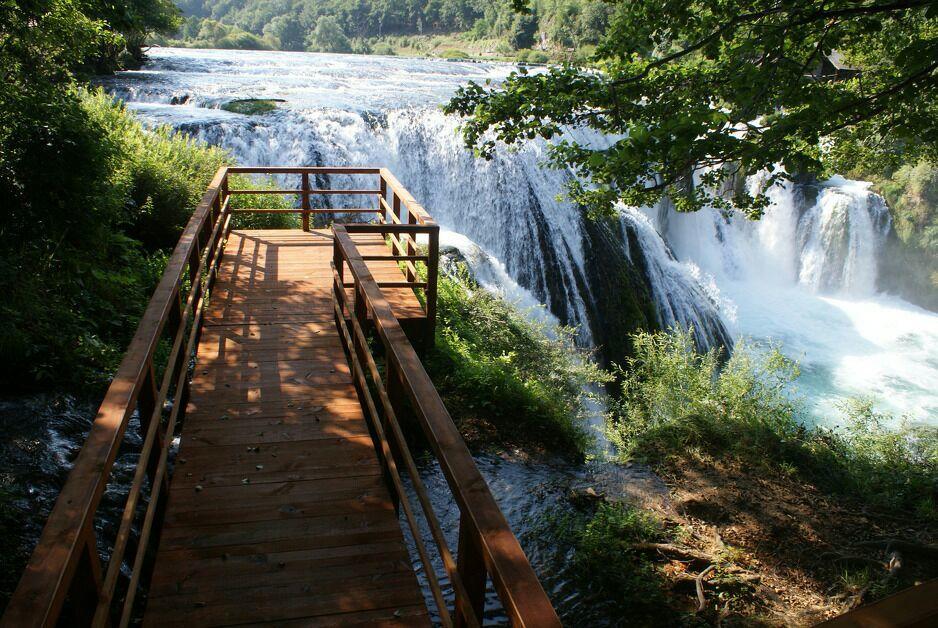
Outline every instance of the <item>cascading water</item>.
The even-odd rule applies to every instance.
[[[609,357],[621,358],[616,348],[631,327],[612,315],[623,299],[609,299],[610,293],[641,292],[654,310],[642,320],[653,325],[694,325],[701,346],[728,345],[741,336],[778,341],[803,364],[803,386],[818,403],[817,415],[827,415],[833,402],[846,394],[869,393],[882,397],[886,407],[925,420],[936,416],[936,399],[929,382],[937,381],[938,316],[876,292],[877,259],[889,225],[885,203],[861,184],[837,178],[818,186],[777,186],[768,191],[774,203],[758,223],[712,211],[678,215],[666,206],[653,210],[621,209],[619,223],[600,227],[586,223],[578,209],[558,199],[569,173],[543,167],[544,144],[535,140],[515,150],[501,150],[492,161],[477,160],[462,145],[455,121],[435,108],[465,81],[499,80],[512,69],[510,65],[332,55],[155,49],[147,68],[104,81],[107,87],[152,123],[167,123],[230,150],[241,163],[387,165],[445,227],[468,238],[496,261],[505,275],[542,302],[561,323],[580,326],[582,342],[602,345]],[[270,115],[250,117],[219,110],[218,104],[236,98],[283,98],[281,109]],[[637,318],[644,313],[632,302]]]
[[[661,210],[655,217],[658,229],[678,257],[694,260],[719,288],[726,307],[724,316],[734,336],[746,336],[758,342],[779,342],[787,353],[802,362],[801,392],[814,404],[814,413],[820,422],[834,422],[841,413],[838,407],[845,396],[872,397],[881,408],[925,422],[938,422],[938,406],[933,383],[938,380],[938,316],[878,291],[877,274],[881,251],[891,228],[887,204],[864,183],[837,177],[814,185],[779,184],[768,191],[772,202],[764,217],[756,222],[710,209],[690,215]],[[749,184],[757,187],[762,183],[755,177]]]

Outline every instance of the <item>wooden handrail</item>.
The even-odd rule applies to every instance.
[[[304,230],[309,230],[310,213],[375,213],[382,224],[335,226],[347,249],[349,233],[385,235],[392,249],[386,254],[368,254],[369,261],[393,260],[406,269],[403,281],[375,282],[356,249],[351,257],[356,303],[367,303],[383,340],[395,342],[389,364],[397,370],[424,424],[463,513],[458,567],[447,549],[441,551],[458,598],[457,624],[465,625],[480,615],[486,569],[490,572],[508,613],[521,625],[553,625],[557,619],[532,571],[458,435],[439,426],[451,420],[423,396],[429,382],[409,342],[381,293],[382,288],[408,288],[424,291],[423,346],[428,347],[434,337],[439,251],[439,227],[390,173],[380,168],[224,167],[219,169],[181,234],[126,353],[106,393],[87,438],[78,455],[2,619],[0,626],[50,626],[60,623],[66,605],[76,625],[128,625],[133,617],[135,594],[152,567],[147,560],[161,524],[159,517],[168,491],[171,448],[176,424],[182,420],[189,383],[189,369],[200,338],[202,318],[234,214],[244,211],[285,211],[302,213]],[[128,425],[136,412],[140,420],[141,449],[115,536],[99,543],[109,547],[107,565],[101,565],[95,533],[95,518]],[[286,210],[232,210],[231,195],[247,191],[229,189],[230,173],[281,175],[300,174],[301,182],[302,207]],[[379,190],[338,190],[334,193],[379,193],[376,209],[312,209],[308,197],[324,191],[309,188],[311,174],[348,174],[378,176]],[[157,349],[165,339],[171,348],[163,370],[156,362]],[[362,325],[343,328],[348,338],[364,338]],[[381,438],[404,442],[398,426]],[[382,403],[400,395],[387,388]],[[373,361],[367,365],[373,377],[378,371]],[[341,279],[336,284],[346,308]],[[469,473],[456,484],[454,473]],[[416,240],[427,236],[426,251]],[[365,378],[364,366],[358,362],[358,374]],[[421,501],[428,505],[426,493],[421,491]],[[417,263],[426,269],[418,277]],[[135,530],[138,543],[129,542]],[[407,470],[413,475],[412,459]]]
[[[924,583],[899,591],[880,600],[853,610],[818,624],[819,628],[858,628],[888,626],[898,628],[921,628],[938,625],[938,579],[933,579]]]
[[[94,519],[130,418],[138,408],[143,418],[166,401],[155,396],[154,355],[168,321],[175,318],[181,327],[187,324],[180,311],[180,291],[187,276],[194,283],[200,280],[202,252],[215,246],[209,232],[217,233],[215,225],[222,215],[220,193],[227,179],[227,169],[223,167],[216,174],[185,228],[169,259],[161,279],[141,319],[136,332],[99,408],[89,434],[55,503],[36,547],[0,622],[3,627],[50,626],[56,624],[67,596],[72,597],[71,604],[80,615],[90,621],[102,591],[101,568],[94,531]],[[166,368],[188,368],[188,360],[171,360]],[[147,465],[149,460],[140,460],[138,464]]]
[[[461,513],[458,578],[460,585],[473,599],[469,600],[477,615],[481,615],[486,571],[490,575],[505,610],[514,625],[543,627],[560,625],[559,619],[526,557],[497,504],[417,354],[348,232],[369,232],[378,226],[334,225],[334,265],[336,269],[335,299],[344,306],[335,308],[338,313],[354,310],[353,325],[370,319],[385,351],[387,387],[393,384],[401,387],[432,449]],[[349,269],[356,285],[354,308],[346,307],[343,286],[345,266]],[[367,343],[358,342],[346,348],[357,362],[359,352],[368,351]],[[400,229],[406,225],[380,225],[386,229]],[[397,441],[398,448],[406,448],[406,442]],[[411,480],[419,483],[419,476]],[[462,603],[457,599],[457,610]]]

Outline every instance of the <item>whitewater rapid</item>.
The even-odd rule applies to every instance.
[[[323,164],[388,166],[451,234],[447,241],[463,252],[489,287],[498,288],[524,305],[547,304],[536,315],[579,327],[581,342],[591,344],[599,334],[591,306],[598,298],[588,280],[591,249],[579,210],[558,198],[570,173],[544,168],[545,146],[533,141],[515,150],[501,150],[492,161],[477,160],[462,146],[455,119],[443,115],[438,106],[466,81],[499,81],[513,69],[511,65],[339,55],[155,48],[145,68],[104,80],[104,85],[150,124],[167,124],[229,150],[240,163],[255,165]],[[834,421],[834,406],[846,396],[872,395],[885,410],[938,424],[938,315],[878,292],[876,280],[882,244],[890,229],[886,205],[862,183],[836,179],[807,190],[794,185],[771,189],[773,203],[759,223],[710,210],[682,216],[667,208],[621,208],[619,254],[642,267],[661,325],[694,325],[705,347],[749,336],[757,343],[777,342],[803,365],[800,386],[820,421]],[[233,98],[276,98],[284,101],[274,114],[252,117],[225,112],[217,106]]]

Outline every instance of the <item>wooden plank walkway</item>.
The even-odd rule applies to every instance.
[[[231,625],[252,624],[299,625],[428,625],[428,615],[334,323],[331,291],[333,244],[329,232],[290,230],[233,230],[227,242],[201,336],[180,448],[171,485],[145,617],[145,625]],[[405,319],[423,317],[423,311],[411,289],[384,289],[396,315]],[[377,280],[401,281],[404,275],[392,260],[368,263]],[[387,254],[388,249],[380,235],[358,235],[363,254]]]

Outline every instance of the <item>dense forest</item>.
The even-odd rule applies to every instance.
[[[526,14],[515,11],[510,3],[496,0],[432,0],[428,1],[394,0],[383,2],[347,0],[311,1],[254,0],[247,2],[212,2],[204,0],[178,0],[184,17],[181,27],[173,36],[157,38],[158,42],[206,47],[376,53],[384,54],[432,52],[433,45],[450,46],[438,52],[443,56],[461,56],[468,53],[460,47],[483,54],[517,57],[520,50],[524,59],[547,60],[547,51],[553,55],[594,45],[599,41],[612,13],[612,5],[598,0],[537,0]]]

